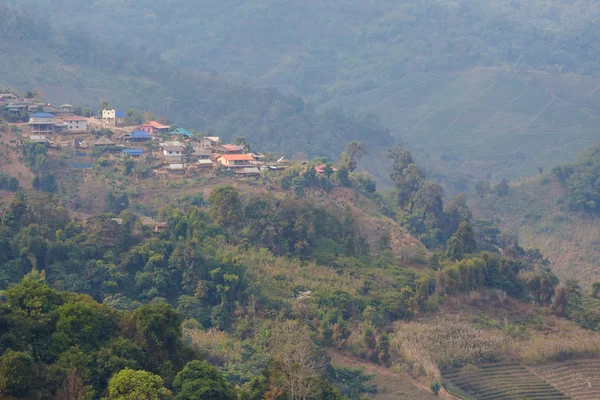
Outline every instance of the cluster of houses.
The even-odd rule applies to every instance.
[[[261,153],[249,153],[244,146],[222,143],[219,137],[211,136],[199,136],[182,128],[174,128],[156,121],[149,121],[135,127],[126,127],[126,113],[113,109],[103,110],[100,116],[95,120],[97,125],[110,128],[115,126],[117,131],[126,132],[115,138],[102,137],[96,138],[92,135],[91,123],[93,119],[74,115],[74,107],[68,104],[55,107],[50,104],[37,102],[31,99],[22,99],[11,93],[0,93],[0,107],[21,118],[29,117],[28,126],[30,134],[29,140],[51,146],[58,145],[62,147],[71,146],[77,149],[104,148],[110,153],[118,152],[118,155],[136,158],[152,154],[162,161],[161,165],[167,172],[183,172],[193,169],[208,171],[218,168],[224,169],[241,176],[259,175],[264,168],[273,171],[283,170],[289,166],[288,160],[282,157],[277,160],[269,160]],[[142,144],[154,141],[159,145],[150,146]]]

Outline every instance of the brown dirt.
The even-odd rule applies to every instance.
[[[3,172],[15,177],[19,180],[20,186],[26,189],[32,189],[32,184],[34,175],[19,159],[19,154],[16,143],[10,143],[10,140],[14,139],[14,136],[6,133],[3,133],[0,137],[0,172]]]
[[[363,360],[348,356],[335,351],[330,351],[329,356],[331,357],[332,363],[346,367],[357,368],[362,368],[365,375],[375,375],[368,383],[377,385],[378,393],[372,398],[376,400],[423,400],[436,399],[459,400],[442,389],[437,397],[420,383],[414,380],[407,374],[394,372],[384,367],[366,362]]]

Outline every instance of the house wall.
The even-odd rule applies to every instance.
[[[88,121],[86,120],[72,120],[74,121],[64,120],[67,125],[67,131],[70,132],[87,132],[88,130]]]
[[[105,124],[115,125],[115,111],[114,109],[112,110],[103,110],[102,113],[102,123]]]

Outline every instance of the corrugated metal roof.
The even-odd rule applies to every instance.
[[[55,116],[53,114],[42,112],[38,113],[35,113],[31,115],[31,117],[36,118],[55,118]]]
[[[152,136],[146,132],[141,130],[136,130],[130,134],[130,137],[135,138],[151,138]]]
[[[182,128],[178,128],[169,133],[172,135],[180,134],[187,137],[193,137],[194,135],[194,134]]]
[[[142,155],[143,153],[143,149],[133,148],[129,148],[131,149],[123,149],[122,151],[123,155],[128,155],[133,156]]]

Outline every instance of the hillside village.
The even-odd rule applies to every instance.
[[[139,124],[133,124],[131,117],[121,111],[110,108],[103,109],[100,115],[94,117],[92,110],[83,110],[79,107],[67,104],[57,106],[31,98],[23,97],[13,93],[0,93],[0,123],[2,118],[22,134],[23,140],[45,145],[50,149],[71,151],[71,167],[76,168],[93,168],[95,161],[89,161],[100,157],[114,159],[129,157],[145,161],[157,172],[188,175],[201,174],[208,174],[224,171],[239,177],[256,177],[263,171],[282,171],[291,165],[287,158],[269,153],[263,154],[257,151],[251,151],[244,138],[238,138],[235,143],[226,143],[216,136],[205,136],[168,123],[152,120]],[[326,173],[327,167],[324,163],[315,167],[316,174]],[[306,165],[305,161],[299,159],[300,163]]]

